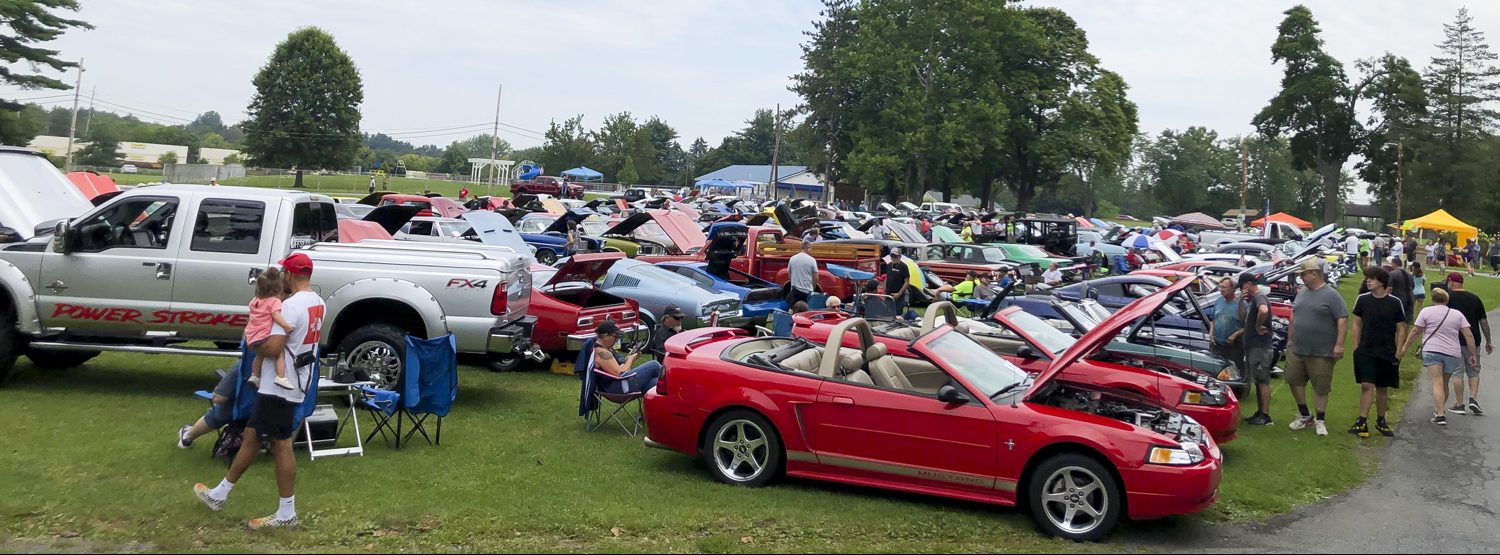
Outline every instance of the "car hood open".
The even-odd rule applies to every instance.
[[[482,243],[511,247],[521,253],[529,252],[524,241],[509,220],[497,213],[486,211],[477,211],[462,213],[461,218],[470,223]]]
[[[1037,378],[1029,388],[1026,394],[1028,399],[1040,391],[1052,380],[1065,369],[1080,360],[1092,356],[1111,342],[1123,330],[1138,319],[1151,315],[1161,308],[1170,298],[1191,285],[1196,279],[1183,279],[1166,287],[1119,310],[1079,338],[1077,342],[1055,359]]]
[[[378,224],[390,234],[395,234],[423,209],[422,207],[406,205],[387,205],[385,206],[378,206],[360,219]]]
[[[603,252],[599,253],[577,254],[565,260],[556,273],[542,286],[548,286],[570,282],[596,283],[599,278],[604,276],[615,263],[626,258],[623,252]]]
[[[635,230],[649,221],[656,221],[666,234],[682,252],[696,252],[706,245],[706,237],[695,221],[680,212],[664,210],[648,210],[630,216],[606,230],[605,235],[629,235]]]

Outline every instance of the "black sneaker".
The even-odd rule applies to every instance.
[[[1447,421],[1446,416],[1442,415],[1435,415],[1430,421],[1435,424],[1441,426],[1447,426]]]
[[[1352,435],[1356,435],[1362,438],[1366,438],[1370,437],[1369,427],[1365,418],[1360,418],[1348,429],[1348,433]]]
[[[1258,412],[1246,420],[1246,425],[1261,426],[1270,425],[1272,421],[1271,417],[1264,413]]]
[[[1470,398],[1468,401],[1468,412],[1476,416],[1485,414],[1484,412],[1478,403],[1476,399]]]
[[[1384,418],[1378,418],[1376,424],[1376,429],[1383,437],[1394,437],[1394,433],[1392,427],[1391,429]]]
[[[1460,402],[1461,403],[1456,403],[1451,407],[1449,408],[1447,412],[1452,413],[1461,414],[1459,415],[1466,414],[1466,408],[1464,404]]]

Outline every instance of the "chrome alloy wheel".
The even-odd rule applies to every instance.
[[[754,479],[766,471],[770,457],[766,432],[751,420],[737,419],[726,423],[716,432],[712,448],[714,461],[718,469],[723,475],[736,482],[747,482]]]
[[[1086,534],[1103,523],[1109,503],[1108,494],[1099,477],[1089,470],[1078,466],[1067,466],[1054,471],[1043,484],[1042,495],[1042,507],[1047,519],[1056,527],[1071,534]]]
[[[371,340],[359,344],[350,353],[347,360],[350,367],[363,369],[370,376],[370,380],[380,389],[392,389],[397,386],[402,365],[402,361],[393,346],[381,341]]]

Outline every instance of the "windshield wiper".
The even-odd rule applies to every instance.
[[[995,400],[1007,393],[1023,385],[1030,383],[1032,378],[1029,376],[1022,380],[1011,384],[1001,389],[994,394],[990,396],[990,400]]]

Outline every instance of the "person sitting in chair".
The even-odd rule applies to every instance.
[[[831,296],[827,298],[825,305],[825,309],[831,311],[841,311],[843,307],[841,299],[835,296]]]
[[[626,355],[615,351],[621,337],[621,331],[617,324],[611,320],[606,320],[596,327],[596,342],[594,346],[595,368],[620,379],[609,384],[606,389],[613,393],[623,393],[644,392],[655,386],[661,373],[661,364],[656,361],[650,361],[637,366],[633,365],[640,352],[636,351]]]

